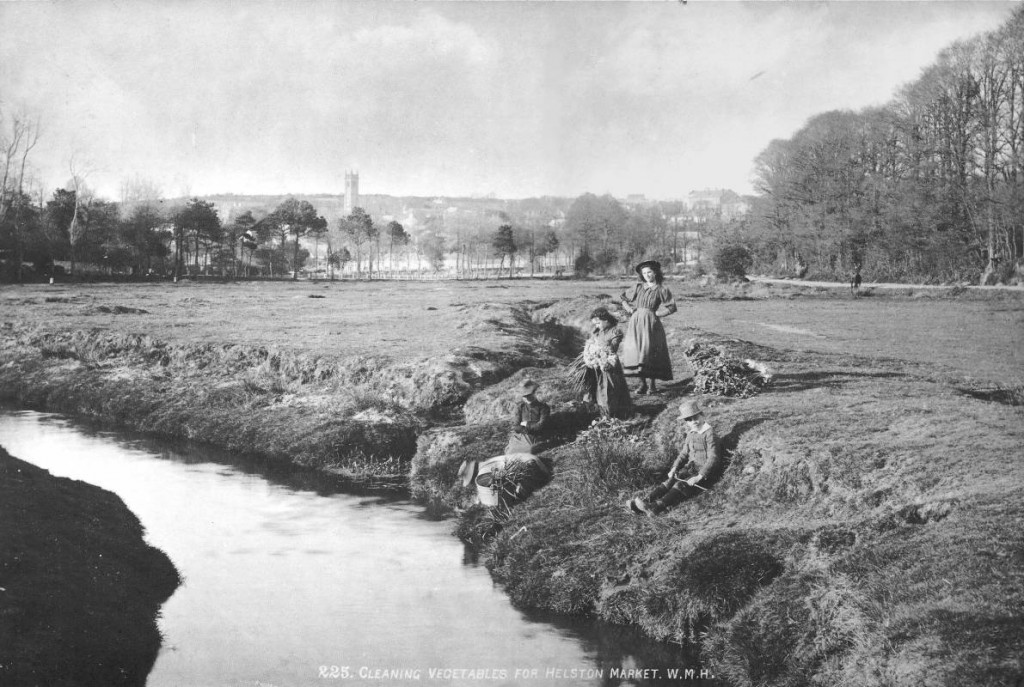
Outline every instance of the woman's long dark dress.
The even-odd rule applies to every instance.
[[[667,287],[660,285],[650,288],[641,283],[637,283],[622,294],[622,301],[635,309],[626,326],[625,336],[620,352],[623,368],[626,375],[667,381],[673,378],[666,336],[662,323],[655,313],[660,306],[674,306],[673,296]]]
[[[621,419],[629,419],[633,413],[633,408],[628,386],[620,360],[617,360],[614,366],[609,369],[592,369],[595,379],[594,390],[597,404],[603,416]],[[591,340],[602,341],[612,353],[618,353],[623,336],[622,331],[615,326],[609,329],[591,334]]]

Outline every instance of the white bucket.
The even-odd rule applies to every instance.
[[[490,487],[491,479],[491,473],[504,467],[511,461],[532,462],[538,459],[531,453],[515,453],[496,456],[480,462],[475,481],[478,499],[481,504],[490,507],[497,506],[499,502],[499,495]]]

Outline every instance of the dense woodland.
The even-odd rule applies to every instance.
[[[916,81],[905,86],[888,105],[859,112],[837,111],[816,115],[790,139],[772,141],[755,162],[756,193],[745,216],[727,221],[713,211],[696,211],[680,202],[623,203],[607,195],[498,201],[452,199],[438,206],[427,199],[392,199],[416,220],[405,227],[398,212],[375,215],[361,208],[328,219],[308,200],[289,196],[270,208],[256,206],[225,218],[216,203],[204,198],[165,199],[154,183],[138,178],[125,181],[118,202],[96,196],[81,163],[68,162],[69,181],[49,193],[33,181],[32,153],[45,130],[40,119],[0,109],[0,280],[20,281],[58,276],[119,275],[138,278],[175,278],[188,275],[289,277],[346,275],[376,277],[434,273],[458,276],[509,276],[539,273],[627,273],[638,260],[652,258],[698,272],[720,270],[845,279],[858,268],[869,280],[994,283],[1016,281],[1024,248],[1024,8],[1018,8],[1002,29],[947,47]]]
[[[739,227],[731,239],[749,248],[756,268],[786,272],[805,271],[826,277],[847,274],[858,266],[873,279],[900,281],[1008,281],[1024,250],[1024,9],[1020,7],[1000,30],[949,46],[916,81],[905,86],[887,106],[858,112],[838,111],[816,115],[789,140],[775,140],[756,158],[756,199],[745,226]]]

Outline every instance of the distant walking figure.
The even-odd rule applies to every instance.
[[[623,308],[632,315],[627,324],[620,355],[624,371],[627,376],[641,377],[641,384],[637,390],[638,394],[657,393],[656,380],[669,380],[673,379],[666,335],[657,310],[663,308],[662,316],[673,314],[677,309],[670,290],[663,285],[663,276],[660,263],[650,259],[637,265],[635,270],[640,278],[636,285],[621,294]]]
[[[856,267],[853,275],[851,279],[851,289],[855,296],[856,295],[862,283],[862,279],[860,271],[860,266]]]

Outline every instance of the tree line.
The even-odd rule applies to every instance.
[[[172,202],[163,199],[153,185],[137,180],[126,182],[120,203],[98,197],[78,175],[73,180],[44,199],[19,188],[3,197],[0,221],[0,262],[3,281],[21,281],[65,274],[179,278],[198,276],[298,278],[301,269],[330,278],[347,269],[357,277],[385,278],[403,273],[439,273],[466,278],[543,273],[629,273],[632,263],[652,256],[671,262],[680,246],[675,232],[686,227],[666,219],[665,211],[680,212],[681,203],[655,204],[636,209],[625,207],[612,197],[586,194],[572,201],[557,201],[568,206],[566,211],[552,211],[550,204],[511,200],[504,209],[477,213],[432,213],[411,232],[395,220],[376,220],[362,208],[329,223],[309,201],[289,197],[270,212],[248,209],[224,222],[215,203],[196,197]]]
[[[857,112],[831,111],[814,117],[790,139],[773,141],[756,159],[756,197],[747,221],[735,229],[729,240],[749,249],[753,266],[761,270],[838,277],[859,269],[877,280],[995,282],[1009,280],[1024,248],[1024,8],[1016,8],[1008,22],[998,30],[946,47],[916,81],[905,86],[887,105]]]
[[[328,277],[347,268],[357,276],[380,277],[429,272],[464,277],[483,277],[537,273],[630,273],[632,263],[652,256],[670,262],[678,259],[679,231],[688,228],[669,216],[683,212],[681,202],[649,203],[632,209],[608,195],[585,194],[573,200],[549,197],[495,202],[496,207],[477,207],[457,212],[440,207],[420,218],[411,231],[395,220],[376,220],[358,206],[347,216],[328,222],[309,201],[289,197],[270,212],[253,208],[224,221],[214,203],[197,197],[173,201],[164,199],[155,184],[139,177],[124,181],[119,202],[100,197],[88,183],[89,170],[72,159],[68,164],[69,181],[48,196],[32,178],[30,160],[42,130],[37,119],[0,110],[0,281],[20,281],[58,276],[115,275],[139,278],[207,275],[233,277],[257,276],[297,278],[303,268]]]

